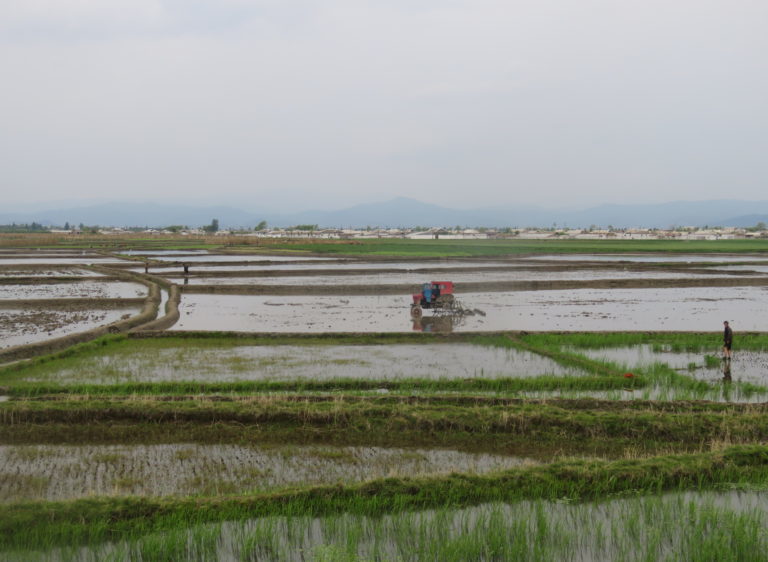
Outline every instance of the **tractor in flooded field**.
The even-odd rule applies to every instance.
[[[423,283],[420,293],[412,294],[411,313],[412,318],[417,319],[422,317],[424,308],[433,310],[437,313],[446,312],[452,312],[456,309],[457,303],[454,296],[454,282],[438,281]]]

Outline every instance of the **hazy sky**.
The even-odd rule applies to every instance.
[[[759,0],[0,0],[0,190],[5,204],[56,199],[85,198],[211,201],[281,209],[343,206],[404,195],[457,207],[524,204],[585,206],[605,202],[656,202],[685,199],[768,199],[768,1]]]

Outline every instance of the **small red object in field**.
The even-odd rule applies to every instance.
[[[632,373],[626,373],[622,376],[624,376],[624,378],[634,378],[635,375]]]

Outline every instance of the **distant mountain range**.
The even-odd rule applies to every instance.
[[[680,226],[726,226],[745,227],[768,221],[768,201],[717,200],[713,201],[682,201],[659,204],[602,205],[581,210],[560,211],[527,206],[466,209],[452,209],[407,198],[396,198],[385,202],[364,204],[333,211],[307,211],[290,214],[262,213],[225,206],[191,206],[149,203],[117,202],[35,211],[27,209],[17,212],[0,212],[0,224],[37,222],[47,226],[78,225],[161,227],[172,225],[203,226],[217,218],[222,228],[251,228],[264,219],[269,226],[282,227],[305,224],[336,228],[437,226],[448,227],[539,227],[584,228],[592,226],[626,228],[634,227],[665,228]]]

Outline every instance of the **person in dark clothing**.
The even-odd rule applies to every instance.
[[[731,353],[733,334],[732,330],[729,325],[729,321],[724,321],[723,348],[723,357],[726,361],[731,359]]]

